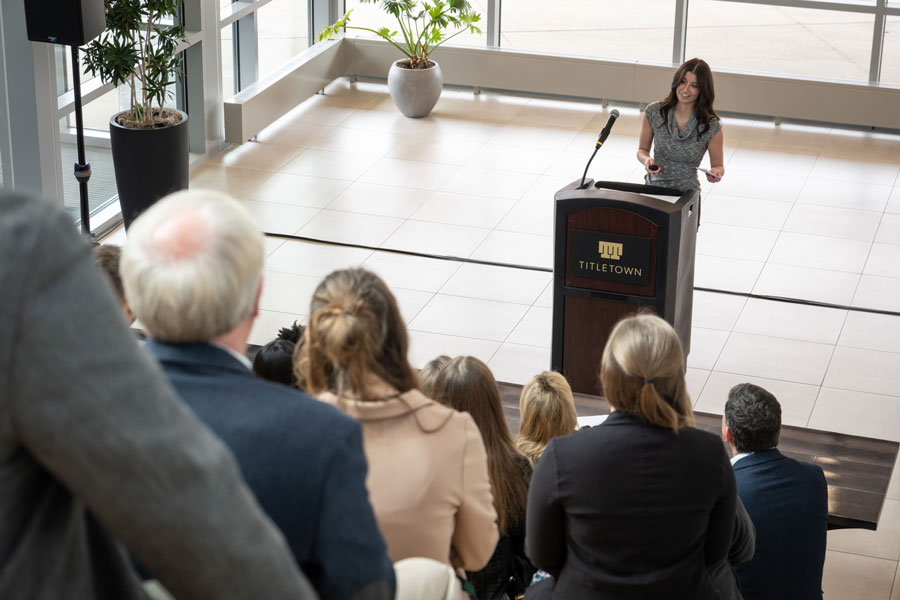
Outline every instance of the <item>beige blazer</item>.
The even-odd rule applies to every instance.
[[[327,393],[319,397],[362,423],[364,449],[369,465],[367,484],[376,518],[388,545],[388,554],[394,562],[411,557],[426,557],[472,571],[481,570],[491,557],[499,539],[484,446],[479,430],[469,414],[455,411],[428,398],[417,390],[411,390],[399,396],[384,401],[368,402],[337,398]]]

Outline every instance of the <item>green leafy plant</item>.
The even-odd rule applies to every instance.
[[[170,86],[180,74],[180,58],[177,47],[185,40],[183,27],[170,24],[177,18],[182,0],[105,0],[107,29],[84,48],[84,65],[92,75],[99,75],[102,81],[117,86],[128,83],[131,91],[131,114],[127,114],[121,124],[138,128],[150,128],[171,121],[163,107]]]
[[[396,18],[400,31],[393,31],[387,27],[376,29],[349,25],[352,9],[331,26],[325,26],[318,37],[319,41],[330,39],[342,29],[357,29],[373,33],[386,40],[408,57],[407,64],[400,64],[408,68],[429,68],[433,63],[427,58],[436,48],[463,32],[482,33],[476,24],[480,21],[481,15],[473,11],[467,0],[434,0],[433,2],[413,0],[359,0],[363,3],[373,3],[378,2],[384,11]],[[451,29],[456,30],[448,36],[447,32]],[[403,39],[396,39],[399,34]]]

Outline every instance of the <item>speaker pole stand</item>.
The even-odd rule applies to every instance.
[[[91,237],[88,191],[88,184],[91,174],[91,167],[85,158],[80,77],[79,50],[78,46],[72,45],[71,51],[75,104],[76,132],[78,159],[74,166],[74,175],[79,184],[80,196],[80,213],[82,234]]]

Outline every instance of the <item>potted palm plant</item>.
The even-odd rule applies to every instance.
[[[130,93],[130,108],[110,117],[110,133],[114,167],[120,203],[126,228],[137,215],[164,195],[188,187],[189,167],[189,141],[186,112],[164,106],[166,98],[171,95],[169,88],[180,74],[179,46],[185,39],[183,28],[175,24],[181,5],[181,0],[105,0],[107,29],[84,49],[84,65],[89,72],[116,86],[127,85]]]
[[[480,21],[482,15],[473,11],[468,0],[359,0],[364,3],[379,2],[381,8],[396,19],[400,31],[393,31],[387,27],[376,29],[349,25],[352,9],[331,26],[325,26],[323,32],[318,36],[318,40],[330,39],[343,28],[364,30],[373,33],[389,42],[407,57],[393,63],[388,74],[388,85],[391,96],[400,111],[407,117],[418,118],[427,116],[439,99],[443,83],[442,73],[437,62],[429,58],[432,52],[444,43],[463,32],[482,33],[476,24]]]

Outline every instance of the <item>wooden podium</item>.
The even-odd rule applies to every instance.
[[[554,293],[551,368],[564,374],[575,392],[602,395],[599,372],[603,348],[613,325],[625,316],[639,312],[654,312],[672,324],[681,339],[686,357],[690,347],[695,248],[699,213],[699,193],[694,191],[683,193],[674,189],[635,184],[587,180],[585,188],[579,190],[579,180],[556,192],[554,243]]]

